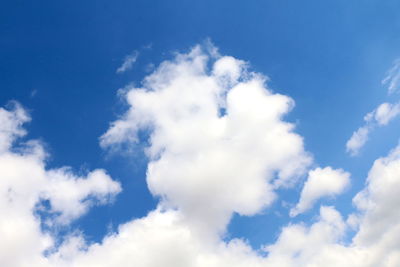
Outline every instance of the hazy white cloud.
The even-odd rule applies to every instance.
[[[125,57],[123,62],[121,66],[118,68],[116,72],[118,73],[122,73],[126,71],[131,69],[136,61],[137,61],[138,55],[139,57],[139,52],[135,50],[135,51]]]
[[[334,196],[343,192],[343,191],[350,183],[350,174],[340,169],[335,170],[330,167],[322,168],[317,168],[310,171],[307,180],[304,185],[300,197],[300,199],[296,206],[290,211],[290,215],[293,217],[311,208],[317,200],[323,197],[328,196]]]
[[[386,77],[382,80],[382,84],[387,86],[389,95],[390,94],[393,93],[399,90],[400,88],[400,59],[396,59],[398,60],[395,60],[392,67],[387,73]]]
[[[369,133],[375,129],[375,127],[387,125],[390,121],[396,118],[400,113],[400,103],[393,104],[385,102],[381,104],[375,109],[364,117],[365,124],[352,134],[351,138],[347,141],[346,146],[347,151],[352,155],[357,155],[359,151],[365,144],[367,142]]]

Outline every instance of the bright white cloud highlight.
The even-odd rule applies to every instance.
[[[117,69],[116,73],[123,73],[129,70],[133,67],[134,63],[136,62],[139,55],[139,53],[138,51],[134,51],[134,52],[126,56],[121,66]]]
[[[290,215],[293,217],[311,208],[318,199],[328,196],[332,197],[341,193],[350,183],[350,174],[340,169],[335,170],[330,167],[322,168],[317,168],[310,171],[307,180],[304,185],[300,197],[300,199],[296,206],[290,211]]]

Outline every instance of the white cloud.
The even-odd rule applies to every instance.
[[[347,141],[346,146],[346,150],[353,156],[357,155],[358,154],[360,149],[364,146],[368,139],[368,136],[372,126],[366,125],[362,127],[361,127],[356,131],[352,134],[351,138]]]
[[[198,232],[190,217],[208,225],[207,230],[212,231],[215,220],[221,215],[213,209],[220,207],[219,212],[225,211],[251,214],[258,202],[253,202],[246,196],[242,196],[239,192],[258,192],[252,186],[254,174],[251,170],[260,163],[267,165],[274,161],[270,159],[264,161],[258,157],[273,157],[275,151],[273,142],[269,143],[270,150],[263,151],[264,142],[272,137],[267,133],[280,128],[282,110],[288,110],[288,105],[279,104],[285,97],[270,93],[260,94],[259,76],[253,74],[249,79],[235,80],[236,73],[244,73],[233,66],[222,68],[225,78],[212,83],[216,71],[204,71],[204,54],[194,49],[190,55],[179,55],[176,61],[164,62],[154,74],[146,79],[145,88],[132,90],[126,95],[131,107],[121,120],[115,122],[101,140],[103,146],[109,146],[120,142],[137,140],[137,132],[143,128],[152,130],[148,154],[151,159],[147,178],[151,192],[165,198],[159,209],[142,219],[133,221],[121,227],[118,233],[106,238],[102,244],[96,244],[78,252],[74,266],[89,266],[126,265],[128,261],[140,266],[186,266],[190,267],[211,266],[253,266],[257,267],[278,266],[395,266],[399,265],[400,245],[397,241],[398,220],[396,213],[388,218],[383,227],[367,227],[370,223],[369,214],[382,209],[388,214],[398,203],[394,187],[378,186],[382,188],[382,194],[360,193],[363,197],[357,197],[355,201],[359,210],[350,215],[347,221],[332,207],[321,207],[319,220],[308,226],[303,223],[286,225],[275,243],[265,246],[266,257],[253,250],[240,239],[225,243],[217,236],[213,238]],[[343,171],[324,168],[310,173],[309,184],[305,186],[301,207],[308,207],[317,197],[340,193],[349,182],[349,174]],[[368,180],[378,179],[378,175],[373,175],[376,165],[381,166],[380,172],[391,171],[392,186],[400,181],[400,176],[389,169],[400,164],[393,154],[386,159],[378,159],[371,172]],[[360,230],[349,244],[345,244],[346,235],[354,225]],[[361,237],[372,233],[377,244],[363,242]],[[285,151],[285,143],[271,138]],[[223,116],[218,116],[220,107],[226,109]],[[376,121],[384,122],[384,116],[377,115]],[[234,195],[240,202],[223,195]],[[283,170],[291,166],[276,164]],[[233,60],[237,66],[244,65],[241,61]],[[208,94],[200,94],[200,90],[208,90]],[[170,205],[179,208],[173,211],[169,209]],[[323,177],[321,185],[316,177]],[[371,192],[368,184],[364,191]],[[212,175],[215,170],[219,170],[218,175]],[[386,196],[384,191],[394,192]],[[220,90],[215,84],[225,87]],[[196,216],[197,211],[204,217]],[[168,227],[159,225],[166,222]],[[154,252],[159,256],[153,259]],[[241,175],[246,172],[253,175]],[[262,127],[264,122],[268,129]],[[261,194],[272,194],[266,191]],[[234,132],[226,131],[233,128]],[[280,134],[272,136],[287,136]]]
[[[22,124],[30,120],[28,113],[16,102],[11,110],[0,108],[0,141],[1,145],[0,156],[0,215],[0,266],[45,266],[47,260],[42,255],[45,250],[51,248],[55,242],[50,234],[41,230],[41,224],[44,223],[50,226],[61,223],[67,223],[86,212],[90,206],[99,202],[104,203],[107,198],[111,197],[120,191],[120,185],[114,181],[102,170],[96,170],[83,177],[76,176],[67,168],[47,170],[45,166],[45,152],[38,141],[29,141],[19,146],[13,146],[17,138],[25,134]],[[41,217],[35,215],[39,210],[51,214],[45,221],[41,221]],[[47,208],[39,203],[43,200],[48,200],[51,205]]]
[[[99,243],[87,243],[80,233],[72,235],[59,246],[55,246],[53,233],[41,230],[41,223],[66,224],[86,212],[90,205],[105,202],[121,190],[119,185],[102,170],[95,170],[84,177],[75,176],[69,168],[45,169],[45,153],[40,143],[31,141],[22,147],[15,145],[16,138],[24,135],[22,124],[30,118],[19,105],[12,110],[0,109],[0,138],[2,146],[0,153],[0,266],[91,267],[114,266],[173,267],[294,267],[311,266],[394,267],[400,265],[400,213],[398,209],[400,178],[400,148],[396,148],[389,156],[376,160],[368,176],[366,187],[353,199],[357,209],[345,220],[334,207],[321,207],[319,216],[312,224],[301,222],[284,226],[276,241],[263,247],[264,253],[252,249],[243,239],[224,241],[222,235],[233,212],[249,215],[259,212],[274,199],[276,188],[293,184],[308,167],[311,158],[304,151],[301,137],[293,132],[293,126],[281,119],[293,105],[293,101],[266,88],[262,76],[248,72],[245,62],[229,57],[211,57],[198,46],[188,54],[178,55],[175,60],[165,62],[151,75],[146,78],[143,88],[130,90],[126,95],[130,108],[122,118],[111,125],[110,130],[101,138],[102,146],[112,146],[120,142],[131,142],[138,139],[137,131],[149,130],[150,138],[147,153],[150,159],[147,176],[149,188],[154,195],[161,196],[162,200],[157,208],[146,216],[120,225],[117,232],[110,233]],[[315,199],[324,195],[341,192],[348,182],[348,174],[340,170],[318,168],[310,173],[299,202],[300,206],[309,207]],[[34,213],[47,207],[39,205],[43,198],[50,202],[49,212],[54,214],[45,221]],[[348,242],[351,227],[355,227],[355,237]]]
[[[382,80],[382,84],[388,86],[388,93],[390,94],[395,92],[399,90],[400,86],[400,59],[396,59],[398,60],[395,60],[392,67],[387,73],[386,77]]]
[[[400,145],[386,157],[376,160],[368,175],[366,186],[353,200],[358,210],[349,216],[348,222],[344,222],[339,213],[330,208],[321,208],[321,219],[309,227],[299,224],[289,225],[283,229],[276,243],[268,247],[269,254],[268,259],[272,266],[353,266],[372,267],[377,266],[394,267],[400,265],[400,212],[398,208],[400,197],[397,190],[400,185]],[[346,245],[343,239],[350,229],[356,225],[356,234],[350,243]]]
[[[387,103],[383,103],[377,107],[374,111],[366,115],[366,121],[376,120],[377,124],[381,126],[386,125],[400,114],[400,103],[393,104]]]
[[[384,250],[389,256],[391,251],[397,249],[397,259],[400,260],[400,255],[399,251],[400,245],[398,238],[400,235],[400,211],[397,206],[400,202],[400,195],[397,193],[400,186],[400,147],[396,147],[387,157],[376,160],[368,176],[366,188],[362,191],[353,199],[358,209],[362,211],[362,218],[360,222],[359,231],[355,237],[355,243],[364,246],[385,246]]]
[[[365,144],[367,142],[369,133],[373,131],[377,126],[384,126],[386,125],[400,114],[400,102],[393,104],[384,102],[371,112],[364,116],[365,124],[352,134],[351,138],[347,141],[346,145],[346,149],[348,153],[353,156],[357,155],[359,151]],[[400,59],[397,59],[394,63],[392,67],[387,73],[386,77],[382,81],[382,85],[388,85],[388,93],[391,94],[397,91],[400,87]]]
[[[353,156],[358,154],[360,149],[364,146],[368,139],[368,134],[372,131],[378,126],[384,126],[397,117],[400,113],[400,103],[393,104],[385,102],[381,104],[375,109],[364,117],[365,125],[361,127],[356,131],[352,134],[351,138],[347,141],[346,146],[346,150]]]
[[[0,153],[4,152],[10,149],[12,144],[16,138],[24,136],[26,132],[22,127],[22,125],[30,120],[30,118],[25,111],[17,102],[10,102],[11,107],[12,106],[10,111],[7,110],[0,107]]]
[[[156,267],[166,266],[181,267],[233,267],[260,266],[263,261],[246,243],[240,240],[233,240],[229,243],[225,243],[218,240],[208,240],[197,234],[186,224],[180,212],[171,210],[164,212],[157,209],[141,219],[135,220],[120,226],[118,234],[110,235],[104,239],[102,244],[97,244],[90,246],[85,246],[84,241],[75,237],[61,249],[64,253],[55,254],[49,260],[56,266],[95,267],[118,266],[133,266]]]
[[[330,167],[322,168],[317,168],[310,171],[307,180],[304,185],[300,197],[300,199],[296,206],[290,211],[290,215],[293,217],[311,208],[317,200],[323,197],[328,196],[334,196],[343,192],[343,191],[350,183],[350,174],[340,169],[335,170]]]
[[[152,194],[161,197],[163,206],[179,208],[188,220],[203,232],[223,231],[233,212],[245,215],[253,215],[272,203],[275,198],[274,189],[283,186],[288,186],[296,182],[298,177],[303,174],[311,160],[308,154],[304,151],[302,138],[293,132],[294,126],[281,118],[293,108],[293,100],[286,96],[274,93],[265,86],[265,79],[262,75],[248,72],[245,62],[226,56],[213,56],[204,51],[203,47],[196,46],[189,54],[178,54],[175,60],[163,62],[154,73],[145,78],[142,88],[133,88],[126,93],[126,98],[130,108],[121,119],[112,123],[111,127],[101,138],[101,144],[105,147],[124,142],[136,141],[138,131],[151,129],[150,145],[147,150],[150,161],[147,174],[147,183]],[[203,218],[208,218],[206,223]]]
[[[122,64],[117,70],[116,72],[119,73],[127,72],[126,71],[131,69],[136,61],[137,61],[138,55],[139,57],[139,53],[138,51],[134,51],[134,52],[126,56]]]

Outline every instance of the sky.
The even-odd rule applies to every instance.
[[[397,191],[400,185],[400,33],[400,2],[395,0],[279,1],[191,1],[187,0],[155,1],[52,1],[30,2],[5,0],[0,3],[0,215],[0,266],[142,266],[146,267],[305,266],[400,266],[400,197]]]

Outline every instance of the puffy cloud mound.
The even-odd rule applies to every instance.
[[[371,267],[378,266],[391,267],[400,266],[400,213],[398,207],[400,199],[397,189],[400,185],[400,147],[396,147],[387,157],[376,160],[368,175],[366,187],[353,198],[357,210],[344,221],[341,215],[331,207],[321,207],[319,220],[308,227],[303,224],[295,224],[284,227],[276,243],[265,248],[270,253],[266,259],[267,264],[259,266],[339,266]],[[345,242],[344,238],[352,229],[356,229],[356,233],[350,242]]]
[[[150,134],[147,152],[150,159],[147,175],[147,183],[152,193],[162,198],[164,207],[177,207],[184,213],[185,217],[200,228],[223,230],[233,212],[245,215],[252,215],[260,211],[275,199],[274,189],[295,183],[299,175],[302,175],[311,161],[310,156],[304,151],[302,138],[293,131],[294,125],[283,120],[283,116],[293,108],[293,100],[286,96],[272,92],[265,84],[265,77],[256,73],[249,72],[246,63],[232,57],[209,53],[204,47],[196,46],[187,54],[178,54],[174,60],[163,62],[155,72],[144,79],[143,88],[132,88],[126,92],[126,99],[130,107],[120,120],[115,121],[110,128],[101,138],[101,144],[105,147],[123,142],[138,141],[138,132],[148,130]]]
[[[375,266],[379,266],[380,262],[386,263],[389,266],[396,266],[400,265],[400,244],[399,240],[400,234],[400,211],[398,207],[400,200],[398,189],[400,185],[400,147],[397,147],[386,157],[376,160],[368,175],[366,188],[356,195],[354,202],[361,212],[361,217],[358,218],[359,222],[359,230],[357,234],[354,238],[354,242],[359,246],[365,246],[375,248],[370,255],[371,261],[375,262]]]

